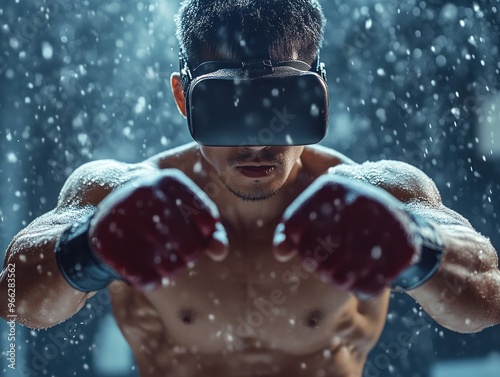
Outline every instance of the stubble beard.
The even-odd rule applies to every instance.
[[[251,191],[244,191],[246,192],[236,190],[232,188],[225,182],[224,183],[229,191],[237,197],[245,201],[249,201],[253,202],[264,201],[270,198],[279,193],[280,189],[257,190]]]
[[[268,150],[264,150],[257,153],[253,152],[249,152],[245,154],[241,154],[229,159],[228,166],[232,168],[234,166],[258,160],[277,167],[275,168],[284,166],[285,162],[284,156],[280,153],[273,153]],[[253,202],[264,201],[279,193],[281,187],[274,189],[252,189],[245,191],[237,190],[229,185],[228,180],[222,179],[223,183],[232,194],[245,201],[249,201]]]

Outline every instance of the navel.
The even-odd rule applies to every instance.
[[[186,325],[191,325],[195,322],[197,315],[194,309],[190,308],[182,308],[179,312],[179,317],[180,321]]]
[[[318,309],[314,309],[307,314],[304,319],[304,323],[307,327],[311,328],[315,328],[319,327],[319,326],[323,320],[325,315],[324,315],[323,311],[322,311]]]

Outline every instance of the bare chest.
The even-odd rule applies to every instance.
[[[133,350],[141,370],[152,368],[159,373],[153,376],[165,376],[167,371],[175,371],[175,376],[198,376],[198,365],[205,375],[228,374],[242,376],[255,376],[260,369],[264,375],[289,376],[310,375],[313,370],[328,371],[327,375],[342,377],[360,375],[364,356],[380,333],[384,320],[388,297],[383,297],[360,310],[358,300],[348,293],[335,289],[304,269],[298,258],[284,264],[275,261],[272,252],[272,233],[263,231],[249,234],[229,234],[231,247],[230,255],[224,262],[216,262],[204,257],[192,268],[173,279],[169,285],[145,295],[128,288],[114,302],[117,319]]]
[[[339,314],[351,295],[334,289],[319,279],[315,274],[307,272],[297,258],[285,264],[276,261],[272,253],[272,232],[264,230],[235,235],[229,234],[231,248],[229,257],[224,262],[216,262],[204,257],[192,268],[179,275],[165,287],[148,294],[148,298],[157,309],[171,340],[181,347],[194,348],[202,352],[208,352],[230,349],[243,351],[256,348],[279,349],[288,352],[306,352],[329,345],[331,331]]]

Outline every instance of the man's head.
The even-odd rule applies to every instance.
[[[252,59],[301,60],[310,64],[316,57],[322,42],[325,20],[318,0],[183,0],[176,19],[178,40],[192,68],[207,60],[243,61]]]
[[[259,59],[270,59],[276,61],[300,60],[310,64],[316,59],[322,42],[325,20],[318,0],[184,0],[176,17],[178,37],[181,49],[190,67],[194,68],[205,61],[218,61],[241,62]],[[284,185],[303,150],[303,146],[265,147],[211,147],[201,146],[201,152],[231,192],[244,200],[262,200],[271,197]],[[186,106],[179,75],[175,73],[172,77],[172,89],[179,109],[185,117]]]

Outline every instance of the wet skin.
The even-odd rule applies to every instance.
[[[307,148],[296,158],[288,177],[278,169],[277,177],[264,175],[260,182],[220,165],[227,157],[235,154],[260,156],[280,152],[279,150],[255,151],[233,148],[232,153],[221,155],[223,151],[210,150],[202,154],[197,146],[192,145],[177,152],[158,156],[148,161],[160,169],[177,167],[208,193],[221,212],[221,220],[228,234],[229,244],[229,256],[222,262],[213,261],[207,256],[202,257],[193,268],[183,271],[165,287],[143,294],[119,282],[114,283],[112,289],[113,308],[119,325],[132,348],[142,376],[197,376],[221,374],[235,376],[360,376],[367,354],[378,338],[383,327],[389,299],[388,290],[372,301],[360,301],[350,293],[336,289],[305,269],[298,256],[286,263],[279,263],[273,255],[272,241],[275,228],[286,206],[317,177],[333,166],[351,162],[343,156],[313,148]],[[261,201],[245,202],[229,191],[249,192],[251,187],[260,186],[255,192],[272,191],[281,174],[285,183],[274,206],[268,205],[276,196]],[[228,201],[245,209],[244,219]],[[247,163],[240,159],[236,166]]]
[[[477,233],[464,218],[443,206],[434,184],[424,173],[406,164],[392,161],[358,164],[329,149],[317,147],[208,149],[189,144],[137,164],[127,164],[109,160],[91,162],[77,169],[64,185],[55,209],[39,217],[15,236],[7,252],[5,265],[16,264],[16,304],[17,322],[32,328],[47,328],[64,321],[76,313],[95,292],[85,293],[72,289],[61,275],[54,258],[54,245],[61,233],[71,224],[94,211],[108,194],[130,181],[167,169],[178,169],[203,189],[217,206],[229,240],[227,257],[222,261],[207,252],[203,254],[193,267],[180,272],[161,288],[146,292],[134,289],[123,282],[115,281],[109,285],[116,320],[132,349],[142,377],[187,376],[299,376],[360,377],[367,355],[377,341],[384,326],[390,293],[388,288],[372,300],[362,302],[350,292],[336,288],[305,268],[297,256],[283,263],[275,257],[272,241],[275,228],[285,210],[296,197],[318,177],[327,173],[361,180],[386,190],[409,208],[437,224],[446,246],[441,267],[431,281],[408,293],[441,325],[458,332],[476,332],[500,322],[500,277],[496,252],[489,241]],[[7,292],[7,271],[5,267],[0,276],[0,292]],[[1,301],[0,316],[7,318],[6,303]],[[262,170],[250,166],[266,166]]]

